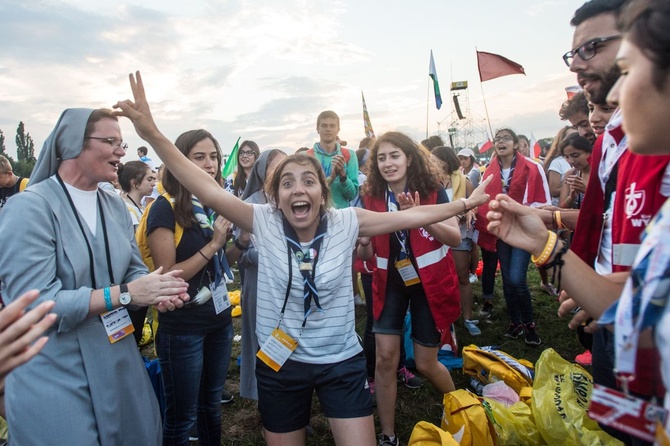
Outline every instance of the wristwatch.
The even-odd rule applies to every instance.
[[[131,294],[128,291],[128,285],[126,284],[121,284],[120,286],[120,290],[119,301],[122,306],[126,307],[131,304],[132,298]]]

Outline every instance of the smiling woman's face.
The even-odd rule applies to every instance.
[[[652,61],[635,45],[624,38],[617,56],[617,63],[621,71],[621,76],[608,95],[608,102],[619,105],[622,111],[623,127],[626,133],[631,151],[642,154],[655,155],[666,155],[670,153],[670,146],[668,146],[668,129],[670,129],[670,73],[666,74],[662,90],[659,90],[653,82],[652,75],[654,68]]]
[[[311,163],[301,164],[294,162],[288,162],[279,173],[278,202],[278,207],[296,232],[301,242],[310,241],[314,236],[319,220],[321,207],[325,202],[318,174]]]

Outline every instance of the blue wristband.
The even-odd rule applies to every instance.
[[[113,306],[111,296],[111,291],[109,287],[107,287],[103,290],[106,308],[107,311],[113,311]]]

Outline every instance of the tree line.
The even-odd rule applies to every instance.
[[[9,160],[16,175],[23,177],[29,177],[32,172],[36,161],[34,147],[34,142],[29,133],[26,133],[24,124],[21,120],[17,126],[15,141],[16,145],[17,161],[7,153],[5,143],[5,135],[0,128],[0,155],[4,156]]]

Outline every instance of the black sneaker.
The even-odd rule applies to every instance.
[[[505,331],[503,335],[504,337],[516,339],[517,338],[522,334],[524,333],[524,327],[522,324],[518,324],[513,322],[510,322],[508,329]]]
[[[536,327],[535,323],[529,323],[525,324],[523,329],[525,336],[525,343],[529,345],[539,346],[541,343],[541,338],[537,335],[536,331]]]
[[[488,301],[484,301],[484,303],[482,307],[479,312],[479,315],[487,319],[491,317],[493,310],[493,304]]]
[[[397,435],[395,435],[393,440],[392,440],[387,436],[383,434],[381,434],[378,441],[378,446],[399,446],[399,441]]]
[[[221,404],[226,404],[231,402],[234,398],[233,394],[230,392],[224,389],[222,393],[221,402]]]

